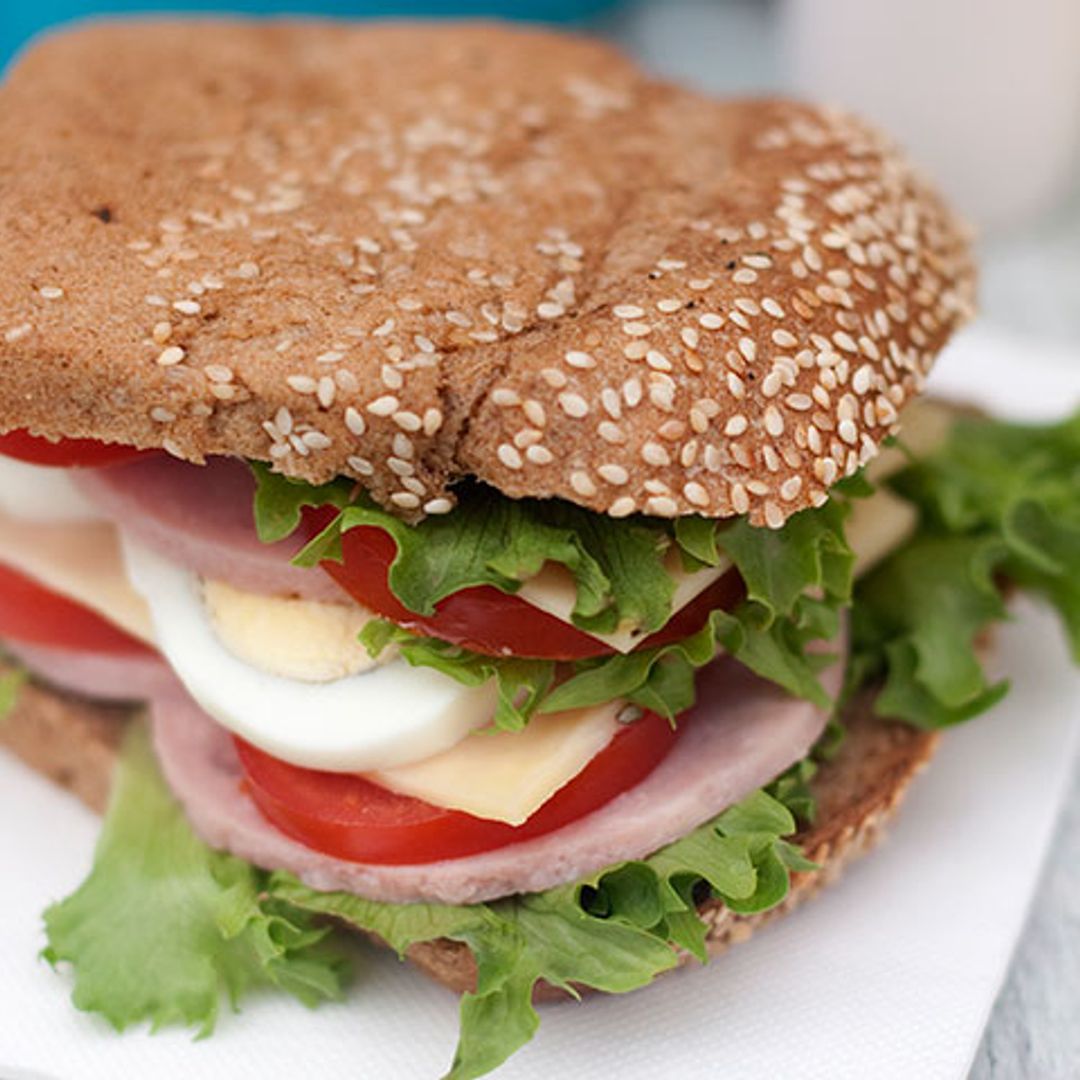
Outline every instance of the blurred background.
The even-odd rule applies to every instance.
[[[718,93],[787,92],[845,105],[892,130],[978,229],[982,269],[982,317],[957,348],[1013,348],[1024,358],[1080,372],[1080,0],[459,0],[0,0],[0,69],[35,33],[79,17],[149,11],[221,11],[274,14],[307,12],[333,16],[487,16],[556,22],[616,40],[654,71]],[[1023,943],[976,1060],[971,1080],[1012,1080],[1020,1076],[1053,1079],[1080,1076],[1080,1027],[1073,1022],[1080,995],[1080,784],[1078,780]],[[1062,401],[1063,411],[1080,403]]]

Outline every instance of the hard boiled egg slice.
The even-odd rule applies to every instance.
[[[229,651],[218,637],[197,576],[125,537],[123,547],[130,580],[149,605],[158,646],[193,698],[219,723],[271,755],[297,765],[338,772],[367,772],[422,760],[454,746],[474,729],[490,721],[498,695],[493,682],[470,689],[433,670],[411,667],[399,658],[381,664],[368,660],[363,670],[331,681],[313,682],[286,676],[255,665],[251,648],[245,649],[246,660]],[[236,639],[238,618],[249,620],[249,642],[308,633],[289,602],[266,598],[265,604],[247,604],[245,613],[228,616],[229,638]],[[215,597],[219,623],[223,598],[219,589]],[[267,654],[282,653],[280,639]],[[354,656],[345,667],[356,666]]]
[[[11,517],[20,520],[46,522],[66,522],[100,520],[103,516],[72,482],[69,469],[36,465],[0,455],[0,510]]]

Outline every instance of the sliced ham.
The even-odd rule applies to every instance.
[[[590,815],[546,836],[473,856],[424,865],[380,866],[343,861],[303,847],[266,822],[241,788],[241,771],[229,735],[186,697],[159,698],[154,707],[155,743],[164,774],[197,832],[209,843],[265,868],[289,870],[315,890],[343,890],[381,901],[466,904],[567,883],[623,860],[640,858],[683,836],[772,779],[806,755],[824,727],[826,717],[811,704],[790,697],[728,658],[703,669],[698,681],[699,702],[691,722],[673,750],[643,782]],[[832,693],[839,688],[841,673],[838,666],[825,675]]]
[[[179,685],[174,674],[164,660],[149,650],[143,654],[119,655],[4,641],[4,650],[12,655],[33,674],[65,691],[107,701],[138,701],[178,692]]]
[[[107,468],[81,470],[75,475],[82,492],[123,530],[171,560],[208,578],[224,581],[237,588],[269,595],[294,595],[313,600],[345,602],[346,597],[322,570],[294,567],[290,561],[304,543],[298,535],[274,544],[262,544],[256,534],[252,511],[255,482],[246,464],[236,459],[214,458],[205,466],[191,465],[163,455]]]

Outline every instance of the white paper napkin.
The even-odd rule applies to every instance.
[[[1014,679],[1013,692],[994,713],[948,735],[935,763],[916,784],[887,844],[816,901],[704,969],[688,970],[636,994],[543,1008],[539,1037],[496,1074],[509,1080],[604,1075],[629,1080],[657,1077],[810,1080],[958,1080],[965,1076],[1028,907],[1080,736],[1080,677],[1071,669],[1053,617],[1025,604],[1002,635],[1003,666]],[[0,876],[0,1077],[63,1080],[296,1080],[301,1077],[431,1080],[448,1065],[456,1036],[456,998],[381,952],[357,948],[360,975],[347,1002],[312,1012],[272,996],[248,1002],[240,1016],[224,1014],[215,1037],[199,1043],[180,1032],[114,1034],[105,1024],[75,1011],[67,1000],[68,983],[35,957],[43,943],[38,915],[48,902],[72,890],[88,868],[98,822],[72,800],[0,753]],[[1038,350],[972,330],[949,351],[935,383],[1018,415],[1056,415],[1080,402],[1080,357],[1047,363]]]

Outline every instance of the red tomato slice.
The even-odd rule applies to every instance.
[[[397,550],[393,539],[381,528],[361,526],[349,530],[342,535],[343,562],[324,561],[321,566],[354,600],[409,630],[440,639],[486,655],[568,660],[611,654],[616,650],[573,626],[537,608],[522,599],[487,585],[467,588],[440,600],[433,615],[427,616],[410,611],[392,594],[387,577]],[[713,609],[731,607],[743,597],[744,589],[740,576],[733,570],[723,576],[682,609],[661,629],[643,640],[636,648],[647,648],[682,639],[700,629]],[[310,521],[324,528],[334,513],[323,509],[312,514]]]
[[[31,644],[82,651],[126,655],[152,654],[154,650],[84,606],[50,590],[8,566],[0,563],[0,637]]]
[[[31,434],[24,429],[16,429],[0,436],[0,454],[33,464],[57,467],[98,467],[128,461],[153,451],[142,451],[133,447],[116,444],[108,444],[92,439],[66,438],[52,440]]]
[[[394,793],[357,775],[323,772],[290,765],[238,739],[234,739],[245,774],[245,786],[264,816],[284,833],[315,850],[349,861],[391,865],[420,864],[491,850],[551,832],[595,810],[643,780],[669,752],[682,731],[657,715],[649,713],[620,729],[602,752],[519,827],[488,820]]]

